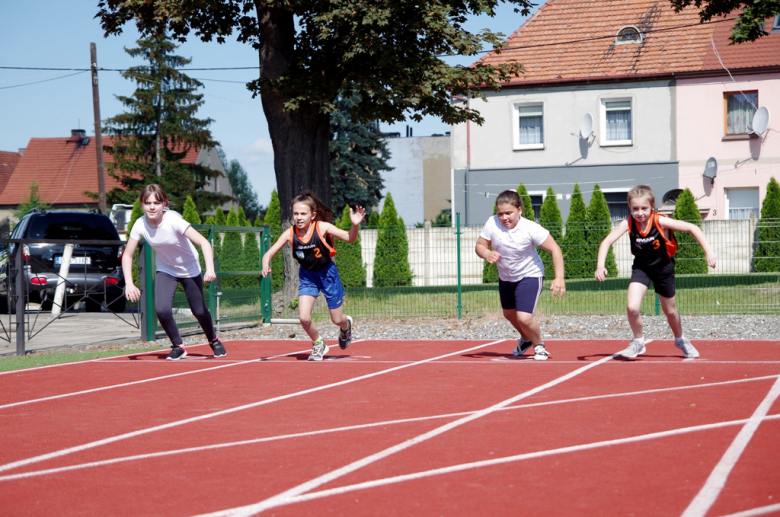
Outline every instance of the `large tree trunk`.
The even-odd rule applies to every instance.
[[[329,137],[329,115],[321,113],[317,108],[304,104],[294,111],[285,110],[284,104],[287,99],[277,91],[266,88],[261,93],[262,105],[267,120],[274,152],[274,163],[277,188],[281,207],[282,229],[289,227],[291,216],[291,201],[301,190],[310,189],[328,206],[331,201],[329,157],[328,141]],[[281,9],[269,9],[259,0],[256,3],[261,36],[260,55],[260,78],[272,81],[282,77],[289,69],[294,52],[295,27],[292,13]],[[286,249],[284,255],[284,301],[287,308],[296,294],[297,268],[290,251]]]

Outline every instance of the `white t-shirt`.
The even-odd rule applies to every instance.
[[[138,240],[144,239],[155,251],[157,256],[156,265],[156,270],[170,275],[177,278],[188,278],[197,277],[201,272],[197,250],[193,244],[184,234],[191,225],[176,212],[172,211],[164,211],[160,225],[156,228],[150,227],[144,215],[135,221],[130,233],[130,238]]]
[[[516,282],[527,277],[544,277],[543,263],[536,250],[536,246],[541,245],[549,235],[549,231],[537,223],[521,217],[514,228],[508,229],[501,224],[497,216],[492,216],[483,227],[480,236],[491,242],[491,248],[501,255],[497,263],[499,278],[504,281]]]

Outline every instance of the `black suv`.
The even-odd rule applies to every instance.
[[[65,295],[67,302],[62,304],[63,310],[83,298],[88,312],[99,312],[102,304],[114,312],[124,312],[126,305],[121,260],[124,245],[89,245],[75,243],[65,286]],[[34,209],[19,221],[9,238],[14,239],[56,239],[80,241],[120,241],[119,234],[108,217],[99,213],[70,211],[41,211]],[[42,310],[50,310],[58,281],[65,244],[30,243],[22,245],[25,290],[29,292],[29,302],[40,302]],[[0,312],[8,313],[9,270],[13,266],[18,244],[0,244]]]

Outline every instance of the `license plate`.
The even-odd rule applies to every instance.
[[[75,256],[71,257],[70,264],[83,265],[91,265],[91,258],[83,256]],[[62,256],[55,256],[55,265],[62,265]]]

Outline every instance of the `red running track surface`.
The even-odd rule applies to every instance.
[[[213,359],[207,346],[188,347],[189,357],[177,362],[164,361],[165,351],[0,374],[0,515],[253,515],[301,516],[318,515],[662,515],[707,516],[780,514],[780,401],[780,343],[773,341],[694,341],[702,358],[685,360],[670,340],[653,341],[635,361],[612,356],[626,346],[626,341],[549,341],[549,361],[511,357],[515,341],[466,341],[357,341],[346,352],[333,345],[322,363],[307,362],[309,344],[301,341],[236,341],[226,343],[228,357]]]

